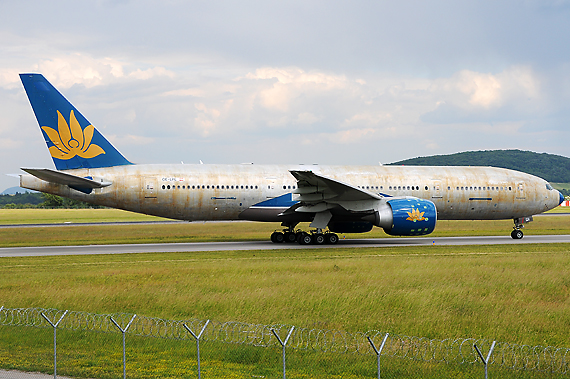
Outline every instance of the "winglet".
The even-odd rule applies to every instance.
[[[132,164],[96,129],[90,123],[75,107],[40,74],[20,74],[20,77],[40,127],[57,170],[85,168],[95,168],[128,165]]]

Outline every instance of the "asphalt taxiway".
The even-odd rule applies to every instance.
[[[446,237],[394,238],[361,239],[341,240],[335,245],[299,245],[295,243],[289,244],[275,244],[268,241],[213,242],[181,243],[142,244],[98,245],[66,246],[14,247],[0,248],[0,257],[48,256],[63,255],[123,254],[132,253],[222,251],[268,250],[287,249],[357,248],[370,247],[376,248],[408,246],[430,246],[435,245],[439,246],[458,245],[507,245],[530,244],[559,243],[570,243],[570,235],[528,235],[520,240],[514,240],[509,236]]]

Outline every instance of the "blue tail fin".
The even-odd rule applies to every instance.
[[[40,74],[20,74],[20,77],[43,134],[56,168],[60,170],[83,168],[95,168],[116,166],[132,164],[96,129],[89,122],[75,107]]]

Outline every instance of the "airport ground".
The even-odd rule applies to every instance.
[[[272,249],[151,253],[77,256],[15,257],[0,258],[0,304],[9,307],[36,307],[68,309],[98,313],[129,312],[170,319],[194,317],[268,324],[274,323],[352,331],[378,330],[437,339],[460,337],[483,338],[521,344],[566,347],[570,338],[570,277],[567,269],[570,263],[570,243],[517,243],[453,246],[386,246],[379,248],[356,243],[334,248],[276,250]],[[0,228],[0,238],[4,246],[76,244],[154,242],[175,242],[245,240],[264,240],[276,225],[233,222],[229,223],[195,223],[100,225],[16,228]],[[507,237],[512,227],[510,221],[441,221],[433,237],[498,235]],[[555,235],[570,235],[570,216],[538,216],[525,230],[526,236]],[[79,215],[69,216],[43,214],[41,223],[50,218],[59,221],[102,221]],[[381,238],[380,230],[365,236]]]

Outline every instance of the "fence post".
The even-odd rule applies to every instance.
[[[483,362],[484,363],[485,375],[485,379],[489,378],[488,377],[488,363],[490,359],[492,353],[494,349],[496,342],[497,341],[493,341],[493,342],[490,349],[486,359],[483,356],[476,344],[473,345],[480,358]]]
[[[189,332],[190,332],[192,336],[196,339],[197,347],[197,354],[198,374],[198,379],[201,379],[200,358],[200,349],[199,345],[200,339],[202,335],[210,321],[211,320],[207,320],[205,324],[202,328],[199,334],[197,335],[185,324],[187,323],[183,323],[183,327]]]
[[[283,363],[283,379],[286,379],[286,356],[285,349],[289,339],[294,329],[294,325],[290,330],[284,342],[281,339],[274,329],[271,329],[272,332],[278,340],[282,347],[283,351],[282,355],[284,356],[282,357]]]
[[[126,332],[129,328],[131,324],[134,320],[136,316],[136,314],[134,314],[131,319],[127,325],[124,329],[114,320],[112,316],[109,318],[122,333],[123,341],[123,379],[126,379],[126,357],[125,338],[125,334]]]
[[[378,379],[380,379],[380,356],[386,341],[390,333],[386,333],[379,349],[377,349],[371,338],[368,335],[367,338],[368,340],[371,345],[377,356],[377,375]]]
[[[55,324],[42,312],[40,313],[43,318],[53,327],[54,337],[54,379],[58,378],[57,377],[57,357],[56,336],[56,331],[57,327],[62,320],[68,312],[68,310],[66,310],[62,316],[60,318]]]

